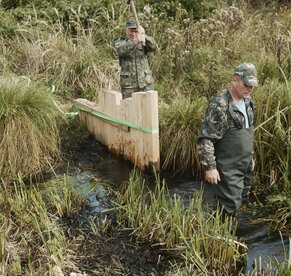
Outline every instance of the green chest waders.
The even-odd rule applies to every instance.
[[[227,131],[227,132],[221,140],[215,143],[215,148],[216,164],[221,180],[217,185],[212,185],[213,191],[215,196],[219,202],[224,208],[227,213],[235,213],[241,206],[243,199],[247,199],[251,186],[252,173],[251,169],[252,163],[253,141],[253,127],[241,129],[234,128]]]

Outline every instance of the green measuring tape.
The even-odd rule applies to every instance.
[[[105,114],[101,112],[96,111],[92,111],[83,107],[82,107],[77,104],[75,104],[76,108],[81,111],[89,113],[97,117],[99,117],[108,121],[109,121],[135,129],[143,132],[149,134],[157,134],[159,133],[159,129],[152,129],[143,127],[134,123],[129,122],[118,119]]]

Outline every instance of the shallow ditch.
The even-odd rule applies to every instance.
[[[76,237],[82,224],[82,232],[86,233],[86,239],[82,243],[78,251],[79,258],[78,263],[80,269],[90,275],[128,275],[161,275],[169,266],[168,262],[173,260],[170,254],[166,253],[159,248],[135,242],[133,237],[129,237],[129,231],[109,233],[104,236],[96,237],[95,233],[90,233],[86,224],[89,218],[93,221],[103,219],[107,209],[112,207],[106,195],[106,185],[114,189],[118,188],[122,182],[127,181],[133,166],[127,162],[123,161],[112,155],[101,145],[90,137],[76,147],[65,150],[69,162],[60,173],[65,172],[74,180],[80,192],[87,196],[90,206],[75,227],[70,226],[71,231],[75,231]],[[288,238],[282,240],[279,233],[271,233],[268,229],[268,224],[263,219],[265,215],[258,210],[242,211],[239,215],[237,235],[240,240],[246,243],[249,249],[244,274],[251,275],[255,261],[265,272],[270,271],[269,263],[284,260],[284,248],[288,251]],[[211,194],[207,186],[203,186],[200,182],[191,181],[191,177],[185,176],[172,177],[171,172],[161,172],[161,179],[165,179],[171,194],[178,194],[182,196],[186,206],[189,197],[197,190],[204,189],[205,203],[211,203]],[[155,182],[155,178],[145,174],[146,181],[151,185]],[[92,183],[98,183],[97,189],[92,189]]]

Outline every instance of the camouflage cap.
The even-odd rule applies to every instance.
[[[129,19],[126,23],[126,28],[137,28],[137,25],[134,19]]]
[[[240,64],[235,70],[234,75],[237,75],[241,77],[245,85],[250,86],[258,86],[257,73],[255,66],[251,63],[242,63],[244,64]]]

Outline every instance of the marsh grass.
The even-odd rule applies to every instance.
[[[215,215],[205,214],[202,209],[202,193],[196,193],[190,200],[189,206],[186,208],[181,197],[177,195],[171,197],[166,187],[165,183],[160,184],[158,180],[154,191],[149,191],[142,180],[137,174],[133,173],[129,181],[122,192],[118,193],[115,201],[117,221],[122,228],[128,228],[132,230],[132,234],[139,240],[146,240],[151,242],[155,246],[162,246],[177,257],[184,260],[186,264],[192,266],[193,272],[211,275],[212,270],[219,271],[233,272],[237,269],[237,265],[243,260],[246,246],[235,240],[233,228],[233,222],[230,218],[222,222],[220,212]]]
[[[47,206],[50,211],[55,213],[59,218],[65,219],[72,218],[80,214],[82,210],[86,208],[89,204],[87,199],[78,192],[74,185],[72,180],[66,175],[64,175],[63,178],[58,177],[58,178],[52,180],[47,182],[43,191],[42,190],[43,194],[46,199]]]
[[[161,151],[164,162],[163,163],[164,168],[171,166],[176,173],[183,172],[187,170],[191,171],[195,176],[199,175],[200,168],[197,153],[196,146],[200,125],[204,115],[204,111],[207,104],[207,99],[203,97],[197,97],[193,99],[182,97],[176,97],[170,104],[162,103],[160,105],[159,113],[161,118],[160,123],[161,136],[160,134]]]
[[[284,233],[289,234],[291,226],[291,204],[290,195],[286,195],[283,193],[281,194],[268,196],[267,199],[268,203],[272,204],[273,214],[267,219],[266,219],[270,224],[270,228],[274,231],[280,231]]]
[[[182,99],[195,102],[200,97],[209,100],[216,94],[228,87],[234,68],[239,64],[245,61],[249,61],[255,64],[258,70],[260,85],[258,92],[254,91],[254,96],[259,110],[258,115],[257,126],[263,123],[277,111],[277,116],[262,128],[258,128],[256,135],[262,139],[255,145],[260,153],[258,164],[260,168],[258,182],[265,183],[261,178],[271,177],[270,167],[274,167],[276,178],[276,183],[290,182],[290,173],[287,167],[290,167],[290,161],[286,160],[286,143],[290,143],[290,135],[286,126],[286,121],[290,120],[290,111],[285,110],[290,104],[290,44],[290,31],[288,27],[291,23],[290,13],[283,10],[276,11],[268,10],[264,12],[250,10],[244,5],[238,6],[234,5],[215,10],[213,14],[207,18],[196,21],[187,20],[164,27],[160,40],[162,50],[158,51],[152,59],[152,65],[158,85],[160,100],[161,143],[163,162],[165,166],[186,169],[189,165],[189,155],[183,154],[181,148],[191,145],[194,140],[188,139],[186,144],[181,136],[181,146],[177,148],[177,143],[171,143],[174,136],[168,134],[168,127],[163,127],[169,120],[169,113],[164,112],[165,107],[164,102],[176,109],[178,114],[180,106],[175,103]],[[169,125],[171,132],[177,135],[187,126],[189,120],[182,121],[180,116],[172,116]],[[193,133],[197,133],[201,122],[200,116],[193,116],[193,121],[198,117],[198,122],[192,125]],[[274,146],[267,148],[267,140],[271,139]],[[277,124],[275,133],[270,125]],[[282,141],[285,141],[283,147],[278,148]],[[274,108],[278,102],[278,111]],[[279,93],[273,93],[276,89]],[[268,106],[264,106],[268,100]],[[265,130],[270,131],[268,135]]]
[[[18,176],[26,177],[43,172],[53,160],[59,157],[59,149],[58,151],[59,137],[58,122],[60,115],[54,104],[53,100],[46,88],[40,85],[31,83],[26,80],[22,80],[13,78],[2,78],[0,81],[0,139],[1,143],[0,152],[0,170],[1,178],[8,180],[18,179]]]
[[[97,100],[97,94],[98,90],[112,86],[118,88],[118,63],[113,48],[114,41],[113,32],[117,32],[116,27],[110,29],[106,21],[113,21],[110,17],[108,19],[105,11],[98,10],[98,18],[88,18],[85,24],[81,12],[81,6],[79,10],[72,9],[70,12],[73,18],[68,22],[70,29],[64,22],[64,20],[55,8],[55,14],[46,15],[45,20],[41,11],[35,10],[33,15],[25,20],[23,20],[21,25],[12,37],[8,47],[5,41],[2,41],[3,57],[0,61],[3,72],[12,72],[18,75],[25,75],[29,76],[33,79],[41,82],[48,86],[55,85],[57,94],[62,96],[66,100],[78,97],[85,97],[89,99]],[[73,29],[73,33],[69,32]],[[8,61],[10,65],[6,65]]]
[[[190,168],[199,176],[195,144],[202,117],[202,112],[207,100],[227,86],[234,69],[240,62],[249,61],[257,65],[261,87],[254,94],[258,110],[255,147],[256,165],[255,192],[275,191],[290,200],[290,154],[290,128],[290,27],[291,22],[290,9],[284,8],[280,9],[256,10],[243,1],[241,5],[225,6],[215,11],[209,17],[198,20],[188,17],[186,10],[178,9],[174,18],[168,18],[165,11],[152,9],[140,10],[140,16],[148,34],[153,34],[159,45],[159,51],[149,58],[154,75],[160,99],[161,145],[165,166],[181,172]],[[28,76],[34,81],[39,81],[47,87],[56,85],[56,93],[66,100],[80,96],[95,100],[99,89],[111,86],[118,91],[118,61],[113,49],[115,39],[122,35],[125,20],[130,16],[130,8],[124,3],[116,1],[106,4],[93,18],[84,21],[81,8],[72,11],[67,23],[56,10],[53,16],[40,17],[37,10],[21,21],[12,36],[1,39],[0,69],[2,74],[10,73]],[[175,249],[172,252],[181,252],[191,260],[187,265],[186,272],[199,268],[202,272],[221,263],[227,263],[234,251],[231,236],[225,232],[230,227],[220,225],[223,233],[216,233],[212,218],[208,220],[195,211],[192,218],[187,215],[178,218],[178,213],[187,213],[178,197],[170,201],[164,187],[158,193],[159,199],[145,191],[146,198],[141,198],[139,185],[126,192],[128,208],[120,203],[122,221],[135,230],[138,236]],[[43,170],[58,154],[58,137],[56,125],[57,111],[44,88],[27,89],[28,85],[22,83],[13,87],[12,82],[4,83],[0,100],[1,115],[0,120],[0,169],[1,177],[16,179],[17,175],[26,176]],[[74,215],[77,210],[67,202],[78,199],[68,191],[65,202],[58,196],[48,205],[60,216]],[[12,252],[1,256],[4,264],[8,262],[10,271],[18,271],[21,264],[19,255],[28,254],[19,251],[11,261]],[[7,220],[2,226],[5,236],[18,237],[18,231],[11,232],[15,225]],[[286,211],[290,214],[289,206],[285,204],[276,216],[284,227]],[[217,263],[209,264],[204,256],[205,252],[218,259]],[[18,241],[9,244],[9,250],[17,252]],[[9,205],[3,203],[3,210],[9,214]],[[30,271],[35,271],[34,265],[27,261]],[[212,246],[213,251],[205,247],[204,240]],[[200,251],[192,244],[198,239]],[[206,230],[201,234],[200,223]],[[195,239],[188,236],[193,230]],[[20,103],[23,97],[28,104]],[[21,91],[27,90],[27,98]],[[122,216],[123,211],[130,219]],[[181,219],[188,223],[186,228]],[[226,270],[233,269],[226,265]],[[1,236],[4,245],[6,240]],[[2,15],[10,13],[6,10]]]
[[[270,82],[266,82],[264,86],[254,94],[258,103],[258,116],[257,120],[260,122],[256,128],[255,137],[256,175],[256,184],[254,188],[254,192],[271,191],[275,195],[267,197],[268,202],[272,204],[274,212],[270,219],[270,225],[273,230],[281,230],[285,232],[289,232],[291,227],[290,223],[291,213],[291,188],[290,151],[291,147],[290,126],[290,119],[289,115],[291,108],[290,101],[290,80],[282,84],[274,81]]]
[[[0,202],[1,206],[0,214],[1,236],[0,234],[1,246],[1,274],[6,275],[47,275],[48,272],[52,273],[55,270],[64,271],[77,270],[72,257],[73,253],[70,248],[71,246],[63,231],[59,221],[64,212],[50,212],[50,202],[58,202],[58,196],[69,194],[68,187],[64,185],[59,188],[44,195],[36,186],[30,185],[25,185],[22,181],[18,181],[8,188],[2,183],[0,188],[1,192]],[[79,202],[72,202],[64,201],[62,205],[69,205],[64,209],[69,210],[72,208],[71,203],[76,204],[75,208],[79,208]]]
[[[257,125],[255,129],[255,154],[257,165],[257,169],[256,171],[259,175],[259,179],[264,183],[268,182],[270,186],[276,183],[281,183],[286,193],[290,194],[290,179],[291,175],[290,166],[290,131],[288,115],[291,108],[288,98],[289,90],[290,85],[273,81],[269,82],[266,82],[264,86],[255,91],[254,96],[257,103]]]
[[[139,12],[144,25],[147,29],[158,41],[160,48],[158,52],[149,57],[154,74],[162,108],[164,102],[173,107],[180,106],[174,103],[185,96],[185,101],[195,102],[199,97],[206,97],[208,100],[226,86],[235,67],[240,63],[246,60],[251,61],[257,66],[261,85],[272,80],[281,82],[290,78],[290,34],[287,30],[291,20],[289,15],[283,10],[267,10],[264,14],[257,11],[250,11],[246,5],[217,8],[208,18],[195,21],[189,18],[185,19],[185,11],[178,13],[173,21],[159,20],[155,10],[148,7]],[[96,18],[87,20],[85,25],[81,9],[72,10],[72,17],[69,22],[75,30],[73,34],[69,33],[64,24],[60,14],[55,10],[54,19],[47,15],[47,20],[39,19],[37,10],[34,17],[23,22],[16,35],[9,43],[10,47],[2,40],[3,50],[2,66],[4,71],[10,70],[19,74],[28,75],[48,85],[54,84],[56,88],[56,93],[67,99],[71,97],[84,97],[97,100],[97,91],[103,88],[112,88],[119,91],[118,80],[118,61],[113,49],[115,39],[123,33],[124,22],[129,13],[129,9],[126,5],[115,3],[100,8],[96,14]],[[183,171],[197,163],[196,157],[191,157],[195,149],[193,136],[186,134],[190,142],[182,142],[186,149],[173,143],[173,147],[169,147],[171,139],[167,132],[161,142],[165,159],[162,160],[165,166],[174,168],[178,171]],[[161,137],[167,129],[162,126],[168,124],[172,131],[178,135],[183,129],[181,122],[169,122],[167,112],[161,111],[160,117],[161,125]],[[194,123],[193,132],[198,133],[199,124]],[[186,130],[188,122],[187,118],[184,128]],[[195,169],[194,173],[200,170]]]

